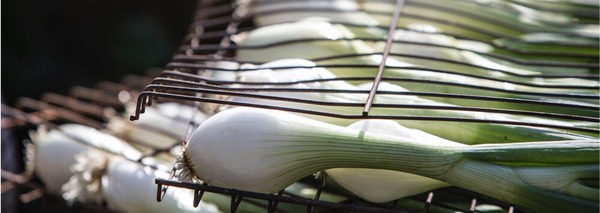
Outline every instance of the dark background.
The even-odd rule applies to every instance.
[[[8,0],[2,2],[1,22],[2,26],[1,62],[2,68],[1,91],[5,104],[12,105],[18,97],[23,96],[37,99],[45,90],[65,95],[73,85],[92,87],[97,82],[104,80],[119,82],[124,74],[144,74],[151,68],[161,67],[166,64],[181,41],[192,19],[195,4],[194,0],[176,1],[142,0],[73,0],[37,1]]]
[[[192,20],[196,2],[192,0],[175,1],[143,0],[56,0],[52,1],[6,0],[1,4],[1,86],[2,102],[12,107],[20,96],[39,99],[43,92],[53,92],[66,95],[74,85],[93,87],[97,82],[104,81],[120,82],[125,74],[145,74],[148,70],[162,67],[168,62],[185,35]],[[68,207],[57,197],[45,196],[32,202],[20,205],[18,199],[19,194],[26,193],[25,189],[13,189],[2,194],[2,212],[10,213],[15,212],[95,212],[86,208]],[[18,134],[10,129],[2,129],[2,170],[18,173],[23,171],[20,141]],[[104,208],[97,212],[107,212]]]

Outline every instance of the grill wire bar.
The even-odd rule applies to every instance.
[[[299,90],[295,89],[277,88],[270,88],[266,89],[258,87],[255,88],[247,87],[243,89],[215,86],[196,82],[203,81],[210,82],[210,79],[203,78],[178,72],[165,71],[162,76],[168,77],[158,77],[154,79],[154,83],[148,85],[147,89],[154,90],[170,91],[168,92],[143,92],[138,100],[138,107],[143,107],[143,101],[146,96],[159,96],[184,99],[194,101],[200,101],[229,104],[234,102],[222,100],[210,100],[205,98],[180,95],[175,95],[181,91],[198,92],[208,94],[215,94],[250,97],[265,99],[277,100],[325,105],[348,106],[358,106],[358,103],[348,103],[326,102],[290,98],[286,97],[264,95],[249,93],[242,93],[246,90],[257,91],[275,91],[298,92],[305,92],[309,91],[305,89]],[[469,107],[440,106],[430,105],[420,105],[416,104],[406,105],[376,104],[376,106],[390,108],[440,109],[504,113],[520,115],[531,115],[583,121],[594,122],[600,121],[597,117],[592,117],[528,111],[501,109]],[[461,118],[423,117],[397,116],[371,116],[372,118],[401,119],[423,119],[456,121],[469,122],[490,122],[523,125],[560,128],[590,132],[597,132],[597,129],[531,123],[523,122],[512,122],[485,120],[477,120]],[[310,90],[314,92],[329,93],[363,93],[366,91],[354,90]],[[325,114],[333,117],[341,117],[358,119],[366,117],[358,115]],[[304,110],[305,113],[314,114],[324,114],[326,113],[316,111]],[[189,78],[191,81],[180,80],[176,80],[179,78]],[[228,82],[213,82],[215,85]],[[169,85],[179,85],[177,86],[167,86]],[[140,116],[135,114],[133,117]],[[169,78],[169,76],[178,78]],[[239,105],[244,103],[235,103]],[[575,107],[571,104],[570,107]],[[257,105],[248,104],[253,106]]]
[[[232,204],[235,208],[232,207],[232,212],[236,212],[234,210],[239,204],[239,199],[246,198],[252,198],[266,200],[281,203],[288,203],[302,205],[308,208],[307,212],[312,212],[310,207],[320,207],[333,210],[341,210],[350,211],[382,213],[385,212],[406,213],[408,212],[396,209],[388,209],[384,208],[355,205],[344,203],[337,203],[308,199],[283,196],[272,194],[267,194],[231,189],[200,184],[191,183],[173,180],[158,179],[154,182],[160,187],[166,185],[191,189],[196,190],[196,196],[202,196],[199,194],[206,192],[218,193],[232,196]]]
[[[116,154],[102,147],[94,146],[82,138],[65,133],[59,126],[63,124],[72,123],[84,125],[99,130],[105,130],[104,122],[105,116],[100,114],[106,109],[118,111],[123,110],[124,104],[115,99],[120,94],[130,92],[135,93],[144,87],[131,82],[143,82],[144,86],[148,84],[148,80],[155,76],[131,76],[124,77],[124,83],[99,82],[96,88],[89,88],[78,86],[71,88],[69,97],[49,92],[42,94],[40,100],[24,97],[18,99],[14,107],[2,104],[2,113],[8,117],[2,117],[2,130],[13,132],[28,130],[35,127],[44,126],[49,130],[61,132],[63,136],[72,140],[77,143],[110,153]],[[88,203],[77,202],[69,206],[63,203],[62,197],[49,192],[33,173],[33,162],[26,162],[25,171],[17,174],[6,170],[2,170],[2,195],[9,197],[9,192],[17,190],[20,194],[17,199],[25,205],[36,202],[42,202],[46,210],[61,212],[81,212],[114,213],[104,206]],[[152,170],[159,171],[165,169],[142,163],[142,159],[170,152],[170,149],[154,149],[142,155],[139,159],[125,158],[130,161],[140,164]],[[30,155],[35,144],[29,139],[22,139],[27,149],[26,159],[31,160]],[[110,84],[111,89],[102,89]]]
[[[371,107],[377,91],[386,66],[386,62],[393,44],[393,40],[394,36],[393,35],[397,27],[398,22],[404,4],[404,0],[397,0],[392,19],[391,20],[387,38],[383,52],[381,61],[378,67],[377,73],[374,80],[373,79],[373,84],[368,96],[362,113],[364,116],[368,116],[369,111]]]

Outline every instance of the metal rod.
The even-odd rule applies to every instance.
[[[490,76],[484,73],[478,75],[469,73],[465,71],[459,71],[438,69],[418,66],[408,66],[404,67],[394,66],[387,66],[387,68],[392,69],[415,71],[424,71],[440,73],[457,75],[499,82],[532,87],[558,89],[580,89],[595,90],[600,89],[600,86],[596,85],[566,84],[540,84],[523,81],[508,80]],[[493,70],[482,67],[477,67],[480,68],[486,69],[486,72],[499,72],[525,78],[577,78],[595,80],[600,79],[600,75],[590,74],[549,74],[523,75],[502,70]],[[197,69],[199,70],[204,69],[212,71],[241,72],[257,70],[260,68],[244,69],[231,69],[209,66],[202,64],[186,62],[170,62],[166,65],[166,69],[175,69],[180,68]],[[308,66],[284,66],[273,68],[273,70],[303,68],[309,69],[316,68],[348,68],[355,69],[374,68],[378,66],[374,65],[360,64],[326,64],[328,65]],[[369,56],[374,54],[353,54],[349,55],[337,55],[336,58],[339,57]],[[393,79],[393,77],[382,77],[382,80]],[[268,84],[268,82],[263,83]]]
[[[459,122],[478,123],[492,123],[512,125],[541,127],[561,129],[594,133],[598,133],[600,130],[591,128],[538,123],[516,121],[498,120],[489,120],[469,118],[445,117],[431,116],[427,116],[381,115],[357,115],[343,114],[295,108],[251,103],[230,101],[217,99],[213,99],[201,97],[159,92],[154,92],[146,91],[141,93],[137,103],[140,104],[140,100],[144,99],[144,97],[149,96],[196,101],[241,106],[288,111],[289,112],[294,112],[339,118],[350,119],[380,119],[403,120],[435,121]],[[136,111],[134,115],[131,115],[130,119],[135,120],[139,118],[140,112]]]
[[[17,100],[16,107],[20,109],[25,108],[29,108],[37,111],[36,113],[30,114],[25,113],[20,110],[14,109],[3,105],[3,111],[6,108],[11,114],[20,116],[22,117],[15,117],[32,124],[37,125],[44,123],[49,123],[48,120],[55,120],[59,118],[66,120],[66,121],[78,123],[82,124],[99,129],[103,127],[102,123],[99,121],[82,115],[58,106],[51,105],[47,103],[25,97],[22,97]]]
[[[391,56],[406,57],[421,59],[431,60],[454,64],[483,70],[487,72],[498,72],[513,76],[528,78],[580,78],[594,80],[598,79],[600,75],[589,73],[559,73],[547,74],[543,73],[537,74],[523,74],[501,69],[487,67],[464,62],[441,58],[405,53],[389,53]],[[217,67],[207,67],[203,64],[198,64],[199,61],[216,61],[208,58],[189,56],[184,56],[180,54],[165,66],[166,69],[183,68],[187,68],[200,69],[205,68],[226,71],[248,71],[254,69],[229,69]],[[570,67],[586,69],[598,69],[600,64],[594,63],[577,63],[571,64],[559,62],[540,62],[540,64],[545,64],[548,66],[555,67],[559,66],[564,67]],[[339,54],[332,56],[314,58],[308,59],[315,62],[330,60],[378,55],[380,53],[366,53],[356,54]],[[319,65],[315,67],[336,68],[367,68],[376,67],[379,65],[359,64],[334,64],[328,63],[325,65]],[[437,69],[426,67],[414,66],[410,67],[388,66],[388,68],[407,69],[407,68],[441,72],[451,72],[457,74],[465,74],[457,71]],[[330,41],[332,40],[314,39],[303,39],[301,40],[290,40],[275,44],[281,44],[285,43],[309,41],[315,40],[320,41]],[[242,61],[231,58],[224,58],[220,61],[232,61],[240,63],[263,63],[254,61]],[[334,41],[346,40],[342,38]],[[350,41],[355,39],[346,39]],[[304,67],[307,68],[315,68],[313,67]],[[289,68],[294,68],[290,66]]]
[[[157,78],[155,82],[159,83],[164,82],[161,80],[170,81],[175,81],[181,84],[189,84],[192,91],[203,93],[224,95],[256,98],[281,101],[302,103],[327,106],[336,106],[357,107],[362,105],[360,103],[346,102],[335,102],[314,100],[294,98],[278,95],[274,95],[264,94],[267,92],[298,92],[341,93],[357,94],[366,93],[369,91],[363,90],[314,89],[280,88],[269,88],[255,87],[239,88],[223,87],[201,84],[197,84],[193,82],[171,79],[161,79]],[[432,109],[460,111],[473,111],[522,115],[549,117],[574,120],[596,122],[600,122],[600,118],[594,117],[544,112],[506,109],[473,107],[464,106],[442,105],[410,104],[372,104],[372,106],[383,108]],[[163,90],[169,90],[172,92],[178,90],[186,90],[187,87],[181,87],[166,85],[159,85],[151,84],[147,88],[160,88]],[[402,93],[383,93],[386,94],[402,95]]]
[[[69,91],[69,96],[82,99],[89,100],[93,103],[101,105],[104,105],[118,108],[124,106],[118,99],[117,95],[107,94],[108,92],[95,89],[79,86],[75,86]]]
[[[388,32],[388,36],[385,47],[383,53],[382,58],[377,71],[377,74],[373,82],[373,84],[362,112],[363,115],[368,115],[370,109],[380,82],[383,75],[384,70],[386,66],[386,61],[389,55],[391,49],[393,38],[394,33],[397,27],[398,22],[404,4],[404,0],[397,0],[393,15]]]
[[[394,213],[392,212],[401,213],[406,213],[406,211],[368,206],[356,205],[341,203],[334,203],[320,200],[320,201],[310,199],[293,197],[282,196],[271,194],[258,193],[254,192],[232,189],[223,188],[219,187],[185,182],[162,179],[156,179],[154,184],[158,184],[183,188],[192,189],[196,189],[204,191],[233,196],[232,199],[232,203],[240,201],[240,197],[247,198],[251,198],[276,201],[282,203],[286,203],[331,209],[335,209],[353,211],[378,213],[381,212]]]
[[[434,194],[433,192],[429,192],[426,200],[425,203],[423,212],[427,213],[429,209],[429,208],[431,205],[433,200]]]
[[[43,102],[52,103],[74,111],[88,115],[90,115],[100,119],[104,118],[104,112],[103,108],[97,105],[84,102],[74,98],[61,95],[55,93],[47,92],[42,94],[41,101]]]

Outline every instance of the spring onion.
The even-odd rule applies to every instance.
[[[193,207],[193,191],[174,187],[169,189],[162,202],[156,202],[156,189],[153,184],[156,178],[167,178],[169,173],[164,171],[164,166],[160,169],[154,169],[133,161],[117,156],[108,154],[92,149],[78,155],[77,163],[73,166],[74,174],[70,179],[68,183],[63,186],[63,197],[71,203],[76,201],[84,203],[88,203],[92,202],[99,203],[106,202],[109,209],[113,211],[134,213],[137,212],[209,212],[213,213],[220,212],[218,208],[213,204],[202,201],[198,207]],[[151,158],[147,158],[145,164],[161,167],[161,164],[153,164]]]
[[[599,189],[582,184],[578,184],[581,189],[570,193],[568,185],[579,182],[573,179],[563,180],[549,179],[553,176],[536,175],[528,172],[537,172],[540,167],[535,165],[545,165],[544,172],[551,172],[555,175],[569,170],[565,168],[585,166],[598,171],[600,145],[599,140],[525,143],[451,146],[425,144],[418,140],[411,140],[389,135],[376,134],[328,124],[280,111],[239,107],[223,111],[206,120],[194,133],[186,145],[181,162],[191,174],[211,185],[268,193],[275,193],[303,177],[318,171],[334,168],[361,168],[386,169],[406,172],[435,179],[470,190],[525,208],[540,212],[562,212],[566,211],[585,212],[596,211],[600,208],[597,199],[587,199],[588,191],[594,191],[597,195]],[[597,172],[588,172],[575,178],[599,179]],[[542,184],[528,184],[533,176],[537,176]],[[529,174],[528,180],[523,180],[520,174]],[[549,187],[548,184],[561,187]]]
[[[549,140],[582,139],[588,137],[549,129],[526,127],[520,127],[498,124],[472,123],[456,123],[444,125],[431,125],[431,122],[423,122],[411,120],[397,120],[401,124],[407,127],[417,129],[448,139],[467,144],[478,143],[491,143],[536,140]],[[333,79],[337,77],[324,68],[314,67],[315,63],[302,59],[286,59],[275,61],[258,66],[248,64],[242,65],[243,70],[253,68],[258,70],[239,73],[240,81],[251,82],[292,82],[323,79]],[[547,123],[559,124],[569,126],[574,125],[567,122],[542,118],[532,119],[526,117],[514,116],[510,117],[492,113],[456,111],[448,110],[417,110],[394,108],[375,107],[371,109],[370,115],[408,115],[454,117],[504,121],[525,120]],[[352,93],[324,93],[302,92],[271,92],[267,91],[258,93],[276,96],[298,98],[296,99],[343,103],[364,103],[368,94]],[[272,100],[240,97],[235,96],[232,100],[254,103],[277,105],[328,112],[332,112],[344,114],[355,114],[362,109],[356,107],[338,107],[334,106],[305,104],[294,102],[284,102]],[[370,89],[370,83],[361,88],[342,81],[325,81],[321,82],[309,82],[284,85],[288,88],[307,89],[366,90]],[[374,103],[387,104],[408,104],[442,106],[453,106],[448,104],[413,96],[377,95]],[[346,126],[352,120],[330,117],[316,116],[311,118],[339,125]],[[382,82],[379,87],[381,91],[406,91],[403,87]],[[278,88],[278,85],[266,85],[262,88]],[[297,66],[302,68],[293,68],[277,69],[288,66]]]
[[[253,21],[257,26],[261,26],[295,21],[310,17],[319,17],[326,18],[334,22],[341,22],[346,21],[350,23],[368,26],[378,26],[379,22],[366,13],[361,11],[357,11],[360,7],[358,3],[354,1],[342,0],[335,0],[331,1],[255,1],[249,4],[249,14],[254,16]],[[279,12],[273,12],[276,11],[285,11],[285,13]],[[331,10],[344,12],[331,12]],[[244,5],[244,3],[240,3],[240,5]]]
[[[565,11],[552,12],[539,10],[529,6],[514,2],[509,2],[498,0],[487,0],[485,1],[454,1],[450,4],[437,1],[408,1],[404,4],[403,11],[404,16],[400,19],[400,27],[410,28],[416,25],[425,25],[432,26],[435,32],[452,33],[460,37],[491,42],[503,37],[509,38],[522,36],[532,32],[550,32],[556,35],[568,34],[581,38],[590,37],[595,39],[599,37],[597,24],[588,24],[580,17],[575,17],[581,12],[590,13],[597,5],[590,5],[578,8],[571,14]],[[330,1],[324,2],[302,1],[260,1],[239,1],[238,5],[247,6],[251,16],[257,26],[262,26],[294,21],[309,17],[326,17],[332,21],[350,26],[354,25],[354,29],[369,26],[372,30],[379,23],[379,28],[385,28],[390,21],[394,7],[395,1]],[[549,48],[555,51],[570,51],[559,45],[555,45],[551,42],[543,45],[545,49]],[[467,27],[457,26],[451,23],[460,23]],[[447,24],[446,20],[453,20]],[[565,42],[570,44],[570,40]]]
[[[286,58],[302,58],[309,59],[347,54],[374,54],[367,57],[356,57],[322,61],[318,64],[380,65],[381,57],[370,45],[361,40],[344,40],[344,38],[351,38],[355,37],[343,25],[333,24],[319,20],[310,19],[297,22],[265,26],[252,31],[238,40],[240,47],[249,46],[257,46],[301,39],[319,38],[324,40],[307,42],[280,44],[266,48],[254,49],[238,48],[237,53],[238,59],[256,62],[263,62]],[[531,86],[462,75],[421,70],[414,70],[409,68],[416,66],[408,63],[388,58],[385,65],[405,68],[401,69],[387,68],[383,74],[384,77],[395,77],[431,80],[475,86],[483,86],[507,91],[507,93],[500,93],[486,90],[452,86],[445,84],[429,84],[425,87],[421,84],[402,83],[401,86],[414,91],[424,90],[430,92],[498,96],[528,99],[555,100],[555,97],[549,98],[542,96],[517,94],[512,91],[594,94],[599,92],[593,89],[587,90],[555,88],[543,88]],[[340,77],[375,76],[377,69],[355,68],[331,68],[331,72]],[[561,84],[597,86],[598,81],[564,78],[552,80]],[[471,74],[475,74],[483,76],[497,76],[499,80],[512,80],[507,76],[494,71],[479,69],[473,69]],[[521,83],[530,83],[544,85],[550,85],[553,83],[546,83],[544,79],[535,78],[521,79]],[[597,100],[591,99],[583,99],[571,100],[564,98],[564,100],[586,105],[586,103],[597,104]],[[443,99],[444,102],[460,105],[464,103],[456,99]],[[489,103],[501,105],[489,107],[507,107],[499,103]],[[490,60],[481,63],[491,64]]]
[[[448,186],[449,184],[433,179],[408,173],[388,170],[367,169],[355,168],[337,168],[325,170],[327,174],[340,185],[361,198],[373,203],[382,203],[442,187]],[[385,120],[362,120],[352,124],[347,127],[366,132],[393,135],[404,138],[415,139],[435,146],[439,144],[453,146],[460,146],[462,145],[416,130],[406,128],[393,121]]]
[[[306,19],[324,20],[334,23],[346,23],[348,30],[358,37],[375,38],[383,38],[387,35],[386,31],[378,27],[380,23],[369,15],[363,11],[359,11],[359,5],[356,1],[340,0],[332,1],[250,1],[251,3],[247,4],[248,15],[253,17],[253,21],[256,26],[264,26],[289,22],[293,22]],[[246,5],[243,1],[240,5]]]
[[[285,57],[289,54],[301,56],[319,57],[323,57],[346,53],[373,53],[370,43],[359,40],[335,40],[356,38],[356,34],[346,27],[340,24],[330,23],[328,19],[317,17],[311,17],[294,22],[277,24],[260,27],[249,32],[241,33],[234,37],[236,42],[240,44],[241,48],[237,52],[237,57],[242,60],[257,61],[271,61]],[[317,43],[318,49],[306,48],[306,43],[293,43],[285,45],[278,45],[267,48],[255,49],[246,49],[243,47],[249,47],[267,45],[274,43],[286,41],[300,40],[303,39],[324,39],[321,41],[315,41],[310,43]],[[292,52],[282,52],[283,56],[277,56],[276,52],[284,51],[286,50]],[[399,65],[409,66],[407,63],[395,62]],[[367,59],[368,64],[372,63],[372,59]]]
[[[35,172],[45,185],[48,191],[54,194],[60,194],[61,186],[67,182],[72,174],[70,168],[76,161],[75,156],[80,153],[92,148],[96,148],[122,155],[130,159],[136,159],[141,157],[141,153],[137,150],[118,138],[89,127],[77,124],[64,124],[55,129],[48,130],[46,126],[40,126],[36,132],[31,132],[30,137],[35,145],[34,166]]]
[[[450,4],[433,0],[429,1],[409,2],[404,5],[403,12],[406,16],[399,20],[400,27],[416,23],[424,23],[433,25],[445,32],[452,33],[478,40],[487,40],[496,37],[508,37],[521,35],[533,31],[564,33],[571,34],[576,36],[598,38],[598,32],[594,31],[591,24],[579,23],[577,19],[571,15],[563,13],[538,10],[515,3],[498,0],[474,1],[454,1]],[[381,23],[389,23],[395,1],[364,1],[361,5],[363,10]],[[455,23],[460,23],[459,27],[443,20],[451,20]],[[438,17],[445,18],[440,21]]]
[[[121,158],[110,162],[107,172],[107,175],[103,177],[102,182],[103,189],[109,207],[116,210],[126,212],[219,212],[218,208],[213,204],[202,201],[198,207],[194,207],[191,204],[193,200],[193,190],[172,187],[168,190],[163,201],[159,203],[155,201],[156,188],[152,187],[156,178],[168,178],[167,172],[160,172],[151,170],[133,162]]]
[[[538,60],[538,56],[533,57],[524,54],[512,53],[505,53],[489,44],[481,42],[456,38],[448,35],[422,32],[418,31],[418,28],[410,30],[399,29],[394,32],[394,41],[409,42],[411,43],[399,43],[392,45],[390,53],[415,55],[442,59],[456,62],[460,62],[487,68],[501,70],[520,75],[536,75],[542,73],[546,74],[569,73],[587,74],[592,72],[592,70],[585,68],[557,67],[547,66],[535,66],[518,64],[498,57],[492,57],[483,54],[489,54],[511,58],[517,60],[534,62]],[[445,61],[427,60],[409,57],[395,57],[405,61],[411,63],[434,68],[459,71],[463,70],[468,71],[474,68],[462,65],[455,63],[450,63]],[[533,83],[525,77],[510,76],[504,73],[494,73],[493,77],[500,77],[507,80],[514,80]],[[567,57],[559,60],[581,62],[579,57]],[[375,50],[382,51],[385,45],[382,41],[375,46]],[[554,81],[551,79],[545,79],[543,83],[559,84],[564,81]],[[528,35],[523,37],[524,39],[532,40],[543,36]],[[556,61],[557,57],[551,58],[547,58],[541,57],[543,61]],[[583,81],[582,84],[597,85],[597,82],[589,81]],[[598,46],[598,43],[585,43],[589,46]],[[509,45],[510,40],[507,40],[504,45]],[[433,28],[433,26],[421,26],[422,27]],[[556,40],[555,35],[552,39]]]
[[[195,128],[208,117],[204,113],[196,109],[192,106],[169,102],[156,104],[155,106],[146,108],[147,113],[134,123],[125,118],[131,114],[133,109],[131,109],[122,116],[108,115],[108,121],[107,128],[120,137],[125,138],[129,141],[134,141],[148,146],[154,148],[168,148],[180,143],[184,140],[187,134],[188,127]]]

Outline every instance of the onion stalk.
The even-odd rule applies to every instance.
[[[259,26],[263,26],[285,22],[292,22],[311,17],[318,17],[325,18],[333,22],[344,22],[358,25],[375,27],[381,24],[368,14],[362,11],[357,10],[361,7],[356,1],[340,0],[334,0],[332,1],[252,1],[248,5],[248,12],[253,18],[255,25]],[[332,12],[327,10],[342,11],[344,12]],[[243,2],[238,5],[245,5]],[[299,10],[296,8],[301,8],[304,10]]]
[[[510,37],[522,35],[531,32],[550,32],[558,34],[569,34],[580,37],[598,38],[597,25],[579,23],[577,19],[571,15],[563,13],[538,10],[515,3],[498,0],[474,1],[453,1],[449,4],[433,0],[431,1],[418,1],[418,3],[406,3],[402,13],[407,15],[399,20],[399,25],[404,26],[415,24],[425,24],[432,25],[444,32],[451,33],[477,40],[490,41],[499,37]],[[363,1],[360,7],[381,23],[390,23],[395,1]],[[451,20],[464,26],[456,26],[444,20]],[[437,20],[440,16],[445,18],[442,20]],[[498,22],[503,24],[494,24]]]
[[[406,172],[438,180],[513,204],[518,207],[541,212],[562,212],[567,211],[584,212],[599,211],[598,199],[590,200],[576,190],[575,194],[556,189],[565,187],[553,187],[531,184],[522,179],[522,174],[530,174],[546,184],[559,185],[567,185],[577,180],[557,181],[551,182],[549,176],[531,174],[541,165],[545,165],[546,172],[551,171],[557,174],[574,165],[598,168],[600,144],[598,140],[525,143],[451,146],[445,145],[432,146],[417,140],[410,140],[394,136],[370,133],[320,122],[281,111],[256,109],[239,107],[220,112],[207,120],[196,130],[187,144],[181,162],[198,178],[212,185],[266,193],[274,193],[302,178],[315,172],[333,168],[362,168],[385,169]],[[589,172],[589,176],[583,175],[576,178],[587,178],[598,179],[598,173]],[[591,188],[597,194],[599,189]]]
[[[327,175],[343,187],[361,198],[373,203],[382,203],[409,196],[421,193],[438,188],[449,186],[449,184],[433,179],[408,173],[388,170],[352,168],[336,168],[326,170]],[[437,137],[418,130],[405,128],[394,121],[386,120],[362,120],[352,124],[347,127],[366,132],[393,135],[404,138],[419,140],[424,143],[428,143],[434,146],[442,144],[461,146],[460,144]]]
[[[585,39],[592,41],[599,37],[597,24],[590,24],[577,17],[579,11],[570,13],[566,11],[552,12],[534,9],[528,6],[517,3],[498,0],[474,1],[454,1],[450,4],[433,0],[431,1],[408,1],[404,4],[403,11],[404,16],[399,20],[399,26],[416,30],[424,30],[430,33],[450,33],[460,37],[490,42],[498,42],[495,40],[503,37],[516,38],[540,32],[559,37],[563,35],[575,35],[570,37],[575,39],[562,41],[567,44],[573,44],[577,40]],[[257,26],[263,26],[295,21],[310,17],[322,17],[338,23],[342,23],[355,29],[367,27],[371,29],[384,28],[390,23],[395,1],[334,1],[318,2],[302,1],[240,1],[239,5],[247,7],[251,17]],[[565,48],[552,42],[546,42],[541,46],[544,50],[578,52],[581,48]],[[591,12],[598,6],[592,4],[585,7],[571,7],[575,10]],[[454,23],[459,23],[465,26],[455,26],[445,21],[450,20]],[[525,45],[528,41],[522,40],[515,40],[521,45]],[[381,39],[386,33],[377,33]],[[556,3],[549,6],[557,6],[563,3]],[[426,28],[417,27],[415,26],[431,26]],[[443,21],[440,17],[444,17]]]
[[[477,41],[458,39],[452,36],[442,34],[421,32],[416,30],[411,30],[397,29],[394,34],[394,41],[400,41],[391,46],[390,53],[399,54],[407,54],[435,58],[444,59],[443,61],[439,60],[422,59],[410,57],[393,57],[406,62],[439,69],[462,71],[465,73],[474,73],[473,67],[460,64],[458,63],[463,63],[491,69],[504,70],[508,72],[526,76],[528,75],[568,73],[579,74],[593,74],[593,70],[585,68],[560,67],[546,66],[537,66],[518,64],[504,58],[516,60],[533,62],[540,61],[555,61],[559,60],[567,62],[589,62],[579,57],[569,57],[559,58],[555,57],[545,58],[541,56],[507,52],[497,48],[489,44]],[[516,76],[503,73],[496,73],[492,76],[508,80],[512,80],[528,82],[528,77]],[[543,38],[549,38],[548,34],[533,34],[522,38],[528,40],[533,43]],[[548,84],[561,84],[562,80],[545,79],[544,82]],[[382,42],[380,42],[374,47],[376,51],[382,51],[386,45]],[[505,45],[514,45],[514,42],[508,43],[512,40],[506,40]],[[589,43],[588,46],[598,46],[598,43]],[[591,81],[582,81],[588,83],[594,83]],[[420,26],[423,27],[429,27],[433,28],[433,26]],[[558,37],[550,37],[556,40]]]
[[[160,203],[155,200],[156,192],[154,185],[154,181],[158,178],[168,178],[168,173],[157,171],[128,160],[119,158],[110,162],[106,174],[102,179],[102,186],[108,206],[113,209],[124,212],[220,212],[218,208],[213,204],[202,200],[198,207],[193,207],[193,191],[188,189],[172,187],[167,191],[165,197]]]
[[[382,59],[380,54],[374,50],[372,46],[361,40],[343,40],[355,37],[343,25],[333,24],[319,20],[304,20],[297,22],[265,26],[257,29],[238,39],[240,47],[237,51],[237,57],[241,60],[256,62],[264,62],[287,58],[297,58],[312,59],[335,56],[346,54],[370,54],[369,56],[345,58],[341,58],[318,62],[319,65],[335,64],[358,65],[379,65]],[[470,76],[423,70],[417,68],[428,67],[426,63],[419,66],[390,58],[385,62],[388,67],[383,73],[383,77],[393,77],[431,80],[476,86],[483,86],[507,92],[496,92],[488,90],[460,87],[444,84],[432,84],[425,87],[421,84],[397,83],[410,90],[447,93],[496,96],[516,98],[546,100],[555,100],[555,97],[550,97],[514,93],[510,91],[531,92],[544,92],[593,95],[598,94],[598,90],[590,89],[545,88],[527,85],[585,85],[593,87],[599,85],[598,81],[567,78],[554,79],[548,82],[539,78],[518,78],[518,81],[509,75],[490,70],[480,69],[471,69],[467,71],[455,71],[478,76],[495,76],[499,81]],[[331,68],[331,72],[340,77],[364,77],[375,76],[377,69],[358,68]],[[258,46],[272,44],[280,42],[315,38],[323,40],[316,41],[282,44],[256,49],[247,49],[242,47]],[[572,99],[562,98],[566,101],[582,104],[597,104],[598,100],[590,99]],[[488,66],[492,65],[502,68],[508,67],[479,57],[478,60]],[[444,102],[460,105],[464,104],[459,100],[445,98]],[[490,107],[505,107],[505,103],[489,103],[499,105]],[[522,72],[523,69],[514,68],[506,71],[515,71]],[[534,73],[541,74],[530,70],[529,74]]]
[[[54,194],[60,194],[61,187],[68,181],[72,174],[70,166],[76,163],[75,156],[89,149],[100,149],[112,153],[122,155],[130,159],[138,159],[143,154],[120,139],[111,135],[97,130],[93,128],[78,124],[64,124],[55,129],[48,130],[46,126],[42,125],[38,128],[37,132],[31,132],[30,137],[35,145],[34,156],[34,170],[37,175],[45,185],[48,191]]]
[[[440,137],[467,144],[509,142],[535,140],[552,140],[581,139],[590,138],[587,136],[549,129],[530,127],[519,127],[501,124],[473,123],[457,123],[445,125],[437,124],[432,126],[430,122],[423,122],[411,120],[397,120],[401,124],[407,127],[421,130]],[[315,64],[309,61],[300,59],[283,59],[264,64],[258,67],[251,65],[243,65],[242,69],[254,68],[259,70],[240,73],[240,81],[249,82],[293,82],[323,79],[335,79],[336,76],[323,67],[312,68]],[[576,125],[571,123],[556,120],[539,118],[529,118],[525,116],[509,116],[491,113],[444,110],[417,110],[394,108],[375,107],[371,109],[370,115],[408,115],[452,117],[507,121],[525,120],[543,123],[551,123],[569,126]],[[300,92],[274,92],[266,91],[262,94],[307,100],[342,103],[365,103],[368,94],[350,93],[322,93]],[[284,102],[265,99],[246,98],[235,96],[233,100],[260,104],[277,105],[328,112],[332,112],[344,114],[355,114],[361,110],[357,107],[340,107],[325,105],[304,104],[296,102]],[[342,81],[326,81],[322,82],[309,82],[284,85],[285,88],[305,89],[367,90],[370,88],[370,84],[357,87]],[[385,104],[393,104],[445,106],[453,106],[448,104],[413,96],[377,95],[374,103]],[[343,126],[349,125],[352,120],[320,116],[315,116],[311,118]],[[406,91],[404,88],[383,82],[379,86],[379,91]],[[277,69],[285,66],[296,66],[309,68],[293,68]],[[261,88],[279,88],[275,85],[266,85]]]
[[[216,213],[221,211],[214,204],[202,201],[198,207],[193,207],[193,191],[186,189],[172,187],[167,192],[162,202],[160,203],[156,201],[156,189],[154,182],[156,178],[168,178],[169,173],[164,171],[165,167],[155,162],[153,163],[151,158],[145,158],[145,164],[159,167],[159,169],[149,167],[122,157],[105,153],[94,149],[90,149],[78,155],[77,162],[73,167],[74,174],[66,184],[62,188],[64,192],[63,197],[70,203],[78,202],[87,203],[93,202],[99,204],[106,202],[109,209],[114,211],[135,213],[136,212],[207,212]]]
[[[587,35],[585,31],[581,32],[581,25],[575,17],[565,13],[543,11],[513,3],[499,0],[488,0],[486,1],[454,1],[450,4],[446,4],[435,1],[421,1],[417,3],[408,1],[404,5],[403,12],[411,15],[418,14],[424,17],[443,17],[464,23],[468,25],[487,29],[498,34],[511,32],[513,34],[523,33],[523,28],[541,31],[568,32],[578,32],[583,35]],[[255,23],[259,26],[297,20],[308,17],[324,17],[333,18],[337,22],[344,21],[356,24],[371,24],[375,23],[388,24],[390,20],[385,17],[391,17],[396,1],[351,1],[342,0],[321,2],[307,1],[256,1],[239,1],[238,5],[247,5]],[[472,18],[473,15],[500,22],[512,24],[513,29],[508,29],[502,25],[498,26]],[[416,20],[424,23],[427,19],[410,16]],[[448,11],[458,11],[462,13],[453,13]],[[568,28],[559,28],[567,24]],[[425,9],[428,13],[422,13]]]
[[[162,149],[169,148],[184,141],[188,133],[188,128],[194,129],[206,119],[207,115],[192,106],[171,102],[159,103],[151,107],[147,107],[145,115],[140,117],[136,122],[132,122],[127,118],[132,112],[133,108],[125,112],[123,117],[114,115],[108,115],[108,120],[107,128],[116,135],[127,140],[139,143],[149,147]]]

